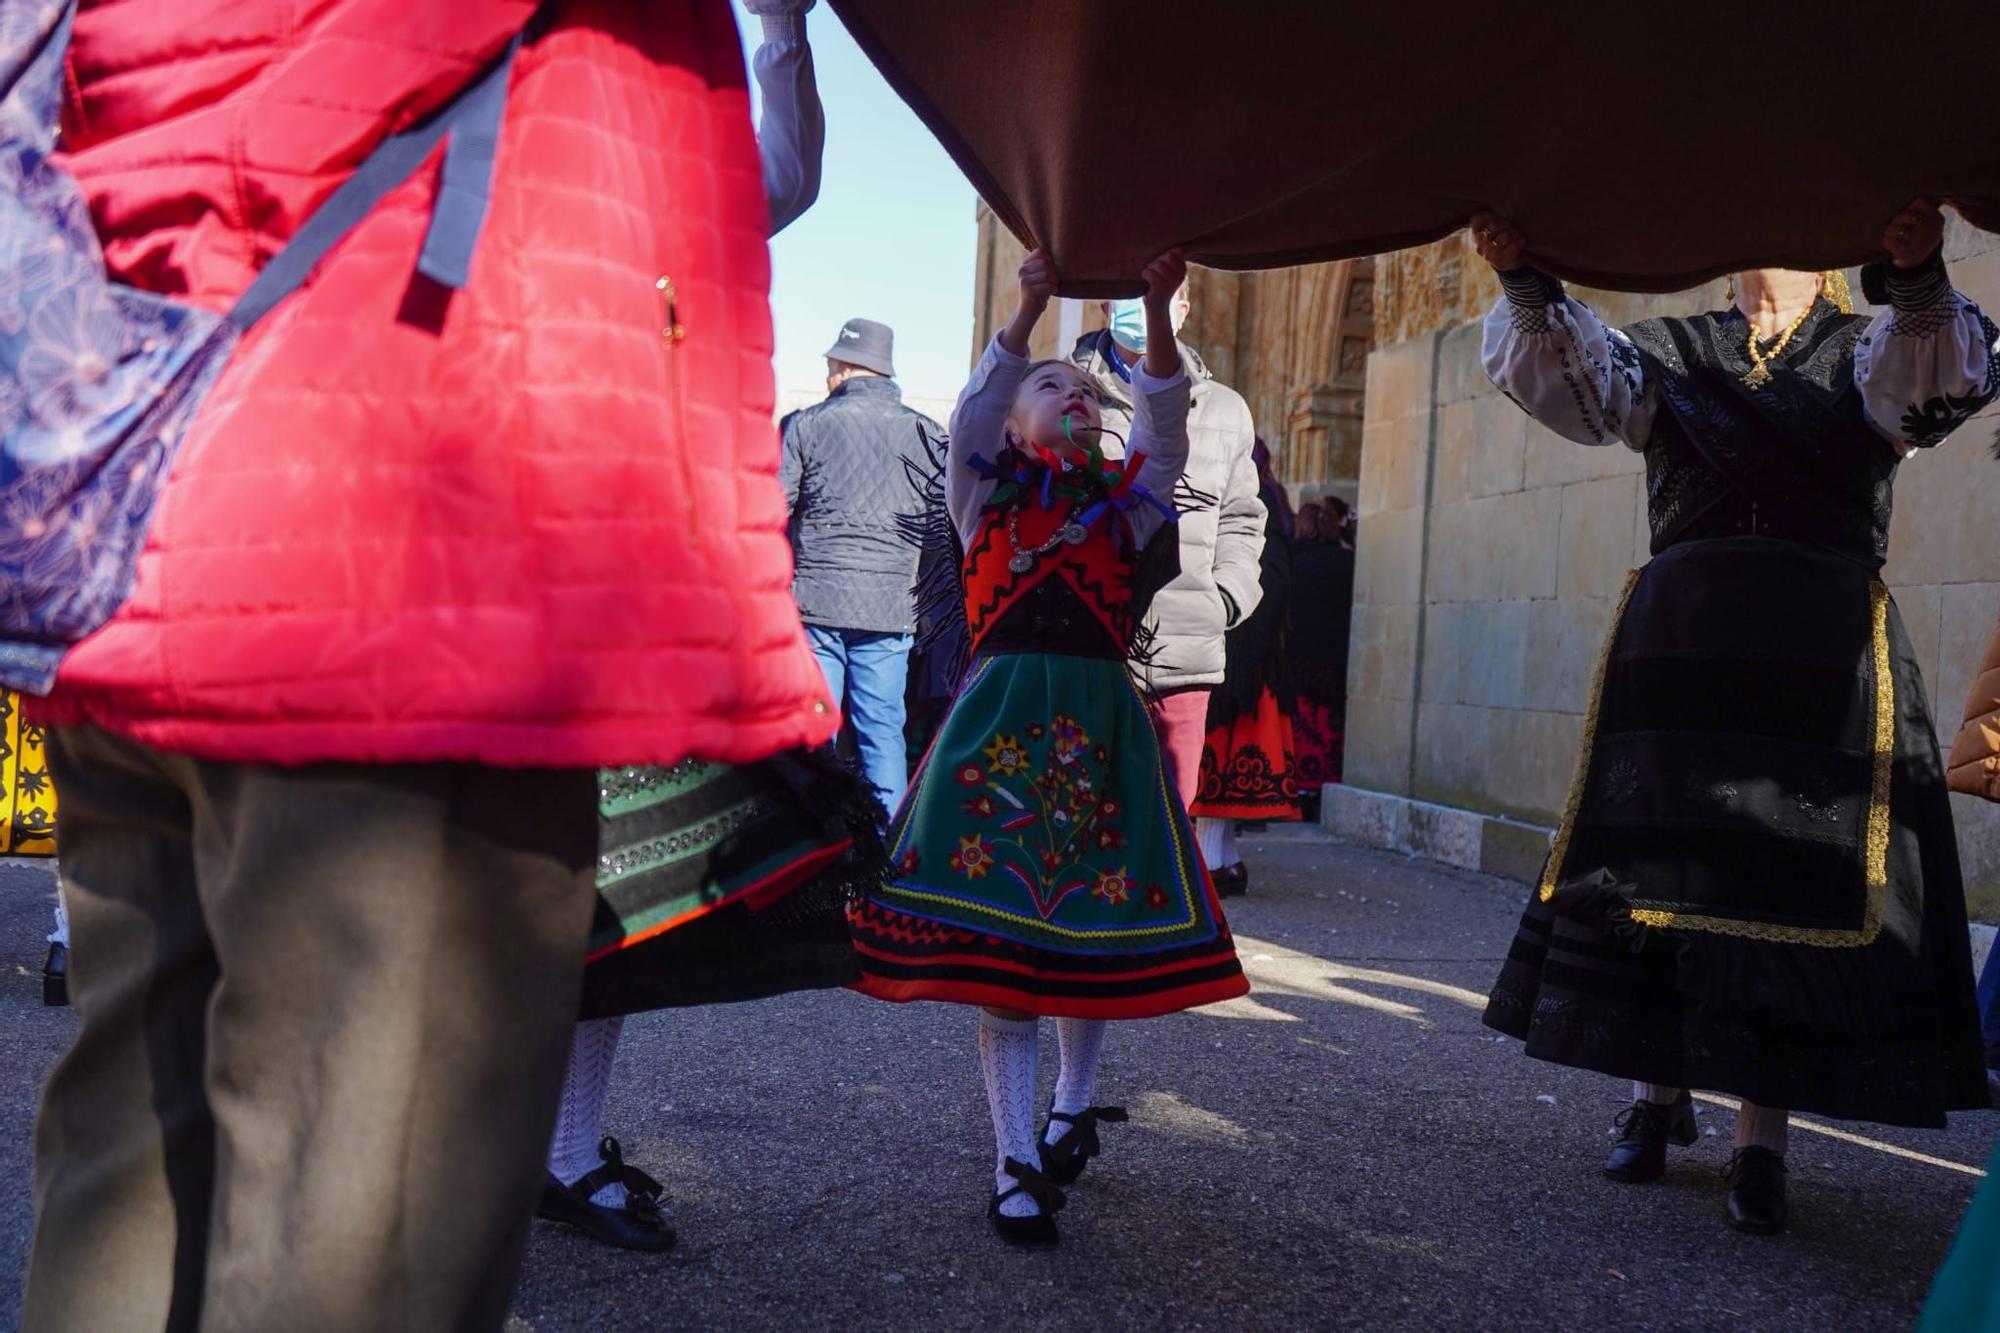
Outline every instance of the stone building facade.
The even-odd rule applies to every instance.
[[[1375,338],[1375,260],[1361,260],[1265,272],[1238,273],[1196,268],[1190,278],[1191,315],[1181,337],[1202,355],[1213,375],[1245,396],[1259,432],[1274,449],[1274,466],[1296,500],[1336,493],[1353,502],[1359,491],[1367,359]],[[974,358],[1011,316],[1023,248],[982,202],[979,206],[972,353]],[[1063,301],[1040,323],[1031,349],[1036,359],[1066,354],[1078,336],[1104,326],[1099,302]]]

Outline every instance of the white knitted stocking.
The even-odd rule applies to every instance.
[[[1088,1108],[1094,1096],[1097,1070],[1108,1025],[1106,1020],[1059,1018],[1056,1023],[1061,1059],[1060,1071],[1053,1097],[1053,1110],[1074,1115]],[[1052,1121],[1047,1130],[1046,1141],[1053,1143],[1069,1130],[1069,1126]]]
[[[1035,1136],[1035,1102],[1037,1067],[1037,1021],[1032,1018],[1017,1020],[1004,1018],[982,1008],[978,1027],[978,1051],[996,1138],[995,1190],[1002,1194],[1019,1183],[1004,1169],[1009,1157],[1032,1167],[1038,1164]],[[1041,1211],[1030,1195],[1019,1194],[1000,1205],[1001,1214],[1013,1217],[1033,1216]]]
[[[624,1021],[623,1017],[583,1021],[576,1026],[569,1063],[563,1085],[556,1128],[550,1146],[548,1170],[565,1185],[572,1184],[603,1163],[598,1150],[609,1079]],[[592,1196],[591,1202],[610,1208],[622,1208],[627,1199],[624,1185],[608,1184]]]
[[[1226,869],[1236,864],[1239,858],[1235,846],[1235,820],[1198,815],[1194,822],[1198,847],[1205,865],[1213,872]]]

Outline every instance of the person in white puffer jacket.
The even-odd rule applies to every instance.
[[[1186,473],[1174,496],[1180,512],[1180,573],[1154,597],[1141,637],[1144,648],[1134,670],[1154,698],[1153,717],[1170,770],[1185,802],[1196,794],[1210,692],[1225,679],[1225,633],[1254,611],[1262,596],[1259,571],[1267,520],[1252,454],[1256,436],[1251,411],[1240,394],[1215,379],[1192,347],[1179,343],[1180,354],[1194,381],[1188,425],[1191,447]],[[1145,332],[1139,300],[1105,303],[1109,327],[1083,336],[1074,347],[1070,361],[1093,377],[1106,399],[1105,425],[1123,434],[1130,426],[1131,367],[1144,355]],[[1191,308],[1185,286],[1172,306],[1177,333]]]

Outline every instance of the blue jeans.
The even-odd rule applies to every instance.
[[[806,625],[808,641],[823,670],[832,698],[840,703],[855,732],[865,775],[892,816],[903,799],[908,780],[907,752],[904,738],[906,682],[913,635]]]
[[[1977,996],[1981,1018],[1983,1039],[1985,1044],[1988,1069],[2000,1069],[2000,942],[1988,954],[1978,981]]]

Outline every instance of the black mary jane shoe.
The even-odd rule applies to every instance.
[[[1786,1167],[1782,1156],[1763,1147],[1749,1146],[1736,1151],[1725,1173],[1730,1186],[1726,1204],[1729,1223],[1737,1230],[1755,1235],[1773,1235],[1785,1230],[1788,1214]]]
[[[1628,1183],[1644,1183],[1654,1181],[1664,1174],[1667,1145],[1689,1146],[1697,1140],[1698,1132],[1689,1091],[1682,1089],[1676,1101],[1666,1106],[1638,1099],[1613,1122],[1621,1135],[1605,1162],[1603,1172],[1609,1178]]]
[[[1218,896],[1225,898],[1247,896],[1249,884],[1249,874],[1246,866],[1239,862],[1232,866],[1213,872],[1211,876]]]
[[[1049,1124],[1060,1123],[1070,1126],[1054,1143],[1048,1142],[1046,1125],[1037,1143],[1043,1173],[1060,1186],[1070,1186],[1080,1177],[1089,1159],[1101,1155],[1102,1145],[1096,1129],[1100,1123],[1124,1123],[1129,1119],[1126,1109],[1115,1106],[1093,1106],[1072,1115],[1050,1109]]]
[[[43,969],[43,1005],[49,1007],[61,1007],[70,1005],[67,984],[69,951],[67,945],[59,941],[53,941],[50,945]]]
[[[625,1163],[617,1140],[605,1137],[598,1148],[603,1163],[572,1184],[565,1185],[552,1174],[546,1178],[537,1217],[575,1227],[605,1246],[661,1254],[674,1248],[678,1236],[663,1218],[659,1205],[663,1187],[649,1175]],[[593,1196],[609,1184],[623,1185],[627,1200],[621,1208],[592,1203]]]
[[[1006,1191],[996,1193],[989,1206],[989,1220],[1006,1244],[1022,1248],[1050,1248],[1058,1245],[1061,1239],[1053,1217],[1066,1205],[1066,1195],[1039,1170],[1010,1157],[1004,1160],[1005,1169],[1018,1183]],[[1040,1210],[1037,1214],[1016,1217],[1001,1213],[1001,1205],[1009,1199],[1024,1194],[1032,1198]]]

